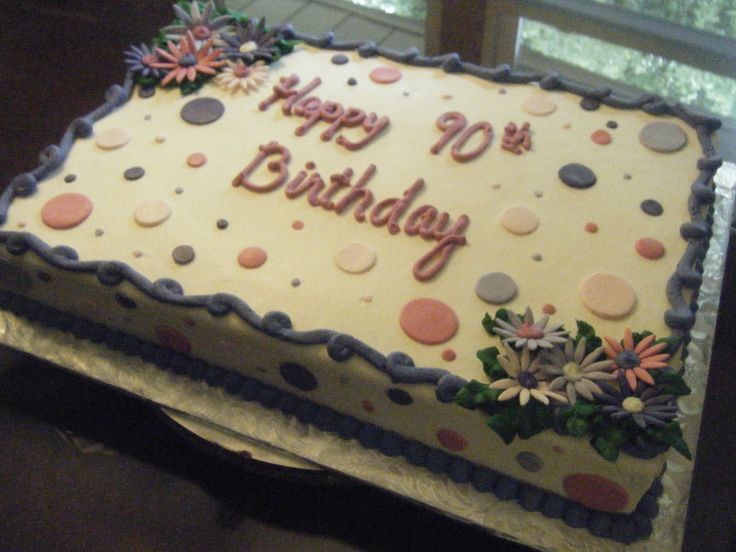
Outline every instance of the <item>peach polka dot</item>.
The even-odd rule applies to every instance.
[[[594,233],[598,232],[599,228],[597,224],[593,222],[590,222],[586,223],[584,228],[587,232],[592,233]]]
[[[206,164],[207,160],[206,156],[202,153],[196,152],[188,156],[186,162],[190,167],[197,168],[202,166]]]
[[[401,79],[402,74],[400,70],[391,66],[379,66],[372,70],[369,75],[370,79],[374,82],[380,84],[390,84],[396,82]]]
[[[456,352],[452,349],[447,349],[443,350],[441,354],[442,359],[449,362],[454,361],[456,358]]]
[[[238,262],[242,267],[251,269],[260,267],[267,261],[267,254],[265,250],[256,246],[243,249],[238,256]]]
[[[592,141],[596,144],[601,145],[607,145],[611,143],[612,139],[611,134],[607,131],[603,129],[600,129],[593,132],[590,137]]]
[[[65,193],[57,196],[46,202],[42,208],[41,213],[42,221],[49,227],[55,229],[70,229],[82,223],[91,213],[93,209],[93,203],[87,196],[76,193]]]
[[[399,322],[401,327],[408,336],[422,344],[437,344],[445,342],[454,336],[459,326],[458,318],[454,310],[447,305],[437,300],[428,298],[419,298],[411,301],[404,306],[400,314]]]
[[[664,245],[658,240],[654,238],[645,237],[638,239],[635,243],[635,249],[638,254],[643,257],[650,260],[655,260],[660,258],[664,255],[665,251]]]

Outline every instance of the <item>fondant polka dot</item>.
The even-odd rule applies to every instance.
[[[626,316],[633,310],[636,303],[636,295],[632,287],[623,279],[613,274],[600,272],[592,275],[583,281],[580,290],[582,302],[593,314],[605,319],[617,319]]]
[[[284,381],[291,386],[303,391],[312,391],[318,387],[318,381],[311,371],[299,364],[291,362],[281,363],[279,369],[279,373]]]
[[[531,256],[532,260],[536,261],[537,262],[542,261],[543,258],[541,254],[537,253],[536,253]]]
[[[375,412],[375,406],[372,401],[365,399],[361,401],[361,405],[362,407],[366,412],[373,413]]]
[[[76,176],[75,174],[67,174],[64,178],[64,182],[67,183],[71,183],[75,181],[77,177]]]
[[[663,212],[663,206],[657,201],[653,199],[647,199],[641,202],[640,207],[643,212],[651,216],[660,216]]]
[[[563,183],[573,188],[580,189],[585,189],[594,185],[597,179],[595,174],[591,169],[584,165],[577,163],[570,163],[560,168],[558,173],[559,177]]]
[[[590,137],[592,141],[596,144],[601,145],[607,145],[611,143],[612,139],[611,134],[607,131],[603,129],[600,129],[593,132]]]
[[[402,389],[396,388],[392,388],[387,391],[387,395],[390,400],[395,403],[402,406],[407,406],[413,403],[413,398],[410,393]]]
[[[535,231],[539,224],[539,217],[532,211],[526,207],[518,206],[507,208],[502,214],[500,220],[503,227],[510,232],[517,235],[526,235]]]
[[[620,485],[602,476],[590,474],[576,474],[564,478],[563,487],[568,497],[593,510],[615,513],[621,511],[627,506],[629,499],[627,491]]]
[[[586,232],[593,233],[597,233],[599,229],[598,225],[593,222],[589,222],[585,224],[584,228]]]
[[[124,179],[130,181],[134,181],[139,179],[143,177],[145,173],[145,171],[142,167],[137,166],[131,167],[125,170],[123,174]]]
[[[545,116],[554,112],[557,108],[556,104],[548,95],[536,94],[528,97],[522,104],[522,108],[526,113],[537,116]]]
[[[225,229],[229,226],[229,222],[225,219],[219,219],[216,223],[216,227],[221,230]]]
[[[189,353],[191,350],[191,345],[188,339],[180,332],[168,326],[162,325],[157,325],[154,330],[157,340],[161,345],[180,353]]]
[[[448,349],[443,350],[441,354],[441,357],[444,361],[451,362],[455,360],[457,356],[455,351],[452,349],[448,348]]]
[[[582,109],[588,111],[592,111],[597,110],[600,106],[600,100],[590,97],[585,97],[581,99],[580,105]]]
[[[354,242],[346,245],[335,255],[335,262],[339,268],[345,272],[353,274],[363,273],[369,270],[375,265],[377,257],[375,252],[370,246],[360,243]]]
[[[543,313],[548,315],[552,315],[556,313],[556,307],[553,305],[548,303],[543,305],[542,310]]]
[[[224,104],[220,101],[214,98],[205,97],[191,100],[184,105],[180,112],[181,118],[188,123],[194,125],[204,125],[212,123],[216,121],[224,114],[225,108]]]
[[[613,120],[609,120],[606,124],[606,127],[610,129],[616,129],[618,128],[618,124],[617,122]]]
[[[484,275],[476,282],[475,289],[476,293],[483,301],[497,305],[506,303],[512,300],[518,292],[518,288],[514,280],[507,274],[500,272],[492,272]]]
[[[104,230],[103,230],[99,228],[97,229],[95,229],[94,235],[97,237],[102,237],[100,236],[104,235]]]
[[[170,204],[165,200],[157,198],[152,198],[145,200],[138,205],[134,211],[133,216],[136,223],[141,226],[146,227],[153,227],[161,224],[167,220],[171,215],[173,210]]]
[[[349,59],[347,55],[343,54],[336,54],[331,57],[331,62],[336,65],[343,65],[348,63]]]
[[[349,86],[353,86],[357,85],[357,81],[354,77],[350,77],[349,79],[348,77],[347,83]]]
[[[207,158],[204,153],[196,152],[189,155],[186,160],[187,165],[191,167],[196,168],[203,166],[207,162]]]
[[[128,296],[120,292],[116,292],[114,295],[116,302],[121,306],[127,309],[135,309],[137,306],[136,302]]]
[[[185,265],[191,263],[195,258],[195,252],[192,246],[186,245],[178,245],[172,252],[172,257],[175,263],[179,265]]]
[[[155,86],[143,86],[139,88],[138,92],[138,96],[143,99],[146,99],[151,97],[155,94],[156,90]]]
[[[671,153],[681,150],[687,143],[688,139],[686,134],[678,125],[664,121],[658,121],[647,124],[643,127],[639,134],[639,141],[646,147],[654,151],[661,153]]]
[[[400,70],[391,66],[380,66],[375,68],[370,72],[369,77],[373,82],[380,84],[390,84],[396,82],[401,79],[402,74]]]
[[[298,278],[293,278],[290,283],[292,287],[299,287],[301,284],[302,283],[300,279]]]
[[[655,260],[660,258],[664,255],[665,251],[664,245],[658,239],[647,237],[638,239],[635,243],[635,249],[638,254],[643,257],[650,260]]]
[[[46,282],[50,282],[51,278],[50,274],[44,271],[39,270],[37,273],[37,278],[41,281]]]
[[[561,454],[560,455],[565,453],[565,449],[562,447],[558,445],[554,445],[551,450],[557,454]]]
[[[301,230],[304,228],[304,224],[303,222],[299,220],[295,220],[294,222],[293,220],[291,227],[295,230]]]
[[[399,317],[400,326],[409,337],[423,344],[437,344],[445,342],[452,338],[458,329],[459,323],[457,316],[453,309],[438,300],[427,298],[420,298],[411,301],[404,306]]]
[[[259,247],[253,246],[243,249],[238,256],[238,261],[239,265],[245,268],[252,269],[262,266],[266,261],[268,257],[266,251]]]
[[[155,142],[158,143],[164,143],[166,140],[166,136],[162,135],[157,135],[155,138]]]
[[[526,451],[522,451],[516,455],[516,460],[519,465],[525,470],[531,472],[537,472],[542,470],[544,463],[542,459],[537,455],[531,452]]]
[[[41,211],[41,218],[44,224],[49,227],[55,229],[69,229],[77,226],[86,220],[93,210],[93,204],[90,198],[84,195],[77,193],[65,193],[57,196],[51,199],[44,204]]]
[[[438,440],[442,446],[452,451],[458,452],[467,448],[468,444],[468,440],[454,430],[450,429],[441,429],[436,435]]]
[[[99,148],[106,150],[110,150],[119,148],[127,144],[131,138],[131,134],[125,129],[119,127],[115,127],[107,130],[97,135],[95,141]]]

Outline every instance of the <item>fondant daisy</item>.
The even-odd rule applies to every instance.
[[[586,340],[583,336],[575,347],[574,340],[568,339],[563,349],[557,348],[542,352],[541,369],[548,377],[555,377],[548,386],[552,391],[564,390],[571,405],[576,402],[578,394],[591,402],[595,400],[594,395],[599,395],[603,393],[597,382],[615,379],[615,375],[610,372],[613,366],[613,360],[598,360],[603,352],[603,347],[598,348],[585,355]]]
[[[561,325],[547,327],[549,317],[545,316],[535,323],[531,309],[527,307],[522,321],[512,310],[508,310],[509,322],[496,318],[494,331],[505,338],[503,343],[511,343],[517,348],[523,348],[533,350],[538,348],[551,349],[556,344],[564,344],[567,339],[566,334]]]
[[[663,427],[669,422],[675,419],[678,411],[677,407],[674,403],[674,395],[661,394],[661,389],[657,386],[648,387],[638,395],[625,387],[618,390],[604,384],[604,392],[598,398],[602,404],[601,413],[608,415],[613,420],[623,420],[630,419],[638,426],[644,430],[647,426]]]
[[[256,89],[268,80],[270,72],[270,68],[263,61],[259,61],[252,65],[247,65],[240,60],[234,62],[227,60],[227,66],[217,76],[215,79],[218,84],[235,92],[241,90],[247,93]]]
[[[508,344],[504,343],[505,356],[498,355],[498,361],[510,377],[497,380],[489,386],[493,389],[504,389],[498,397],[499,401],[511,400],[518,396],[520,405],[524,406],[532,398],[546,405],[550,403],[550,398],[564,403],[568,402],[566,397],[550,390],[547,383],[544,379],[544,374],[539,372],[539,358],[531,359],[530,349],[525,348],[521,351],[520,355],[512,348]]]
[[[174,12],[181,23],[167,26],[163,28],[166,38],[174,40],[190,32],[196,41],[206,41],[210,39],[219,38],[219,33],[227,28],[234,18],[229,15],[224,15],[214,18],[212,17],[215,10],[214,4],[211,0],[206,3],[202,10],[199,2],[195,0],[191,2],[188,14],[181,6],[174,4],[173,6]]]
[[[635,391],[638,379],[650,385],[654,385],[654,381],[648,370],[663,368],[667,367],[667,361],[671,355],[660,352],[667,347],[666,343],[652,344],[656,338],[653,334],[648,336],[635,345],[631,331],[627,328],[624,333],[623,344],[609,337],[604,337],[607,344],[604,349],[609,359],[613,360],[616,375],[623,375],[630,389]]]
[[[157,79],[161,78],[161,71],[152,65],[160,61],[157,53],[153,51],[145,44],[138,46],[132,45],[124,53],[125,62],[134,74],[147,78],[151,77]]]
[[[281,37],[281,28],[275,27],[267,31],[264,17],[257,24],[256,19],[250,19],[244,27],[238,23],[234,34],[222,33],[221,38],[224,44],[223,49],[224,55],[231,59],[242,59],[248,66],[255,61],[260,60],[270,63],[282,54],[277,44]]]
[[[150,64],[155,68],[165,69],[169,71],[162,81],[162,85],[166,85],[173,80],[180,84],[185,78],[193,83],[198,74],[214,75],[217,69],[226,63],[217,59],[221,55],[221,50],[212,48],[213,43],[211,39],[199,47],[195,46],[193,35],[189,32],[180,38],[178,46],[169,40],[168,45],[168,51],[160,48],[156,50],[159,56],[165,60]]]

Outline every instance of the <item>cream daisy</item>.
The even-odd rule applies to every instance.
[[[594,395],[601,395],[603,391],[596,382],[616,379],[615,375],[611,373],[615,363],[611,360],[598,360],[603,352],[603,347],[599,347],[585,356],[586,339],[582,337],[576,347],[573,340],[569,339],[566,343],[564,349],[555,348],[542,353],[542,360],[541,369],[547,376],[556,377],[550,382],[549,389],[555,391],[564,390],[571,405],[576,402],[578,394],[590,401],[595,401]]]
[[[518,396],[520,405],[525,406],[532,397],[547,406],[550,402],[550,398],[567,404],[567,398],[550,390],[548,384],[544,379],[544,374],[539,372],[539,359],[535,358],[532,362],[530,350],[526,348],[522,350],[520,356],[509,344],[503,343],[505,356],[498,356],[498,361],[510,377],[495,381],[489,387],[493,389],[504,389],[498,397],[499,402],[513,399]]]
[[[241,90],[248,94],[252,90],[256,90],[269,79],[270,69],[263,61],[258,61],[252,65],[246,65],[241,59],[234,62],[228,60],[227,65],[217,76],[215,79],[218,84],[234,92]]]
[[[509,322],[496,318],[494,331],[505,338],[503,342],[512,344],[517,348],[525,348],[533,351],[538,348],[549,349],[553,348],[555,344],[563,344],[567,341],[566,333],[562,328],[562,324],[547,327],[549,317],[545,316],[535,323],[531,309],[527,307],[522,321],[512,310],[508,310]]]

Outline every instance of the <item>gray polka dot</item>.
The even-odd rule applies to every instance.
[[[657,201],[653,199],[647,199],[642,201],[640,205],[641,210],[645,213],[652,216],[660,216],[663,212],[663,208],[661,204]]]
[[[519,465],[525,470],[531,472],[537,472],[542,470],[544,463],[542,459],[537,455],[530,452],[524,451],[516,454],[516,460]]]
[[[212,123],[218,120],[224,114],[225,108],[224,104],[220,101],[214,98],[203,97],[192,100],[183,106],[180,113],[182,119],[188,123],[195,125],[203,125]]]
[[[650,123],[643,127],[639,134],[639,141],[646,147],[654,151],[662,153],[670,153],[678,151],[686,145],[688,140],[687,136],[683,130],[675,124],[663,121],[658,121]]]
[[[349,61],[349,57],[344,54],[336,54],[331,57],[331,62],[336,65],[343,65],[348,63]]]
[[[140,179],[145,173],[145,171],[142,167],[136,166],[128,168],[124,171],[123,175],[126,180],[132,181]]]
[[[531,256],[532,260],[533,260],[538,262],[542,260],[542,256],[543,255],[536,253]]]
[[[493,272],[483,275],[476,283],[475,290],[478,296],[484,301],[493,304],[503,304],[512,300],[516,295],[518,291],[518,287],[512,278],[505,273],[497,272]]]
[[[578,189],[583,189],[591,187],[595,184],[597,179],[595,174],[591,169],[584,165],[577,163],[570,163],[559,169],[558,174],[563,183],[571,187]]]
[[[172,252],[172,257],[175,262],[180,265],[185,265],[190,263],[194,260],[195,256],[195,251],[191,246],[187,245],[180,245],[175,248]]]

